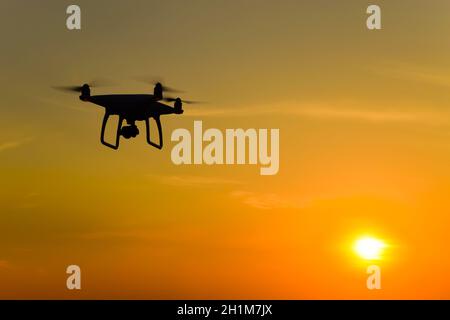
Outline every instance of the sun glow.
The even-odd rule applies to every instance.
[[[364,237],[359,239],[355,243],[354,247],[354,251],[362,258],[366,260],[381,260],[383,252],[387,245],[381,240],[371,237]]]

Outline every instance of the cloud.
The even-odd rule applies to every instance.
[[[186,225],[180,226],[176,226],[152,228],[146,229],[133,229],[99,230],[91,232],[87,232],[69,233],[64,235],[65,238],[72,239],[79,241],[84,241],[87,243],[100,245],[103,243],[109,243],[117,245],[123,245],[127,243],[131,243],[136,242],[141,244],[145,243],[146,246],[154,249],[184,246],[189,246],[190,242],[195,244],[203,241],[207,234],[203,229],[192,226],[186,227]]]
[[[413,113],[389,111],[375,111],[367,110],[349,109],[345,109],[326,107],[317,107],[313,108],[307,108],[287,111],[287,114],[290,114],[302,116],[306,116],[322,118],[349,119],[373,122],[404,122],[419,121],[423,119],[423,115],[413,114]]]
[[[284,197],[274,193],[259,193],[247,191],[237,190],[231,193],[231,197],[241,200],[245,204],[251,207],[264,210],[277,209],[295,209],[304,208],[308,203],[305,201],[299,199],[295,199]]]
[[[21,199],[20,203],[17,204],[17,208],[22,209],[32,209],[40,206],[40,194],[36,192],[30,192],[30,193],[23,195],[22,199]]]
[[[234,110],[218,108],[214,109],[208,108],[202,108],[190,107],[189,110],[185,110],[184,114],[183,115],[191,117],[204,117],[202,116],[210,117],[214,117],[231,116],[235,115],[239,116],[248,115],[251,110],[247,109],[240,109]]]
[[[375,68],[371,68],[370,71],[375,74],[403,80],[414,81],[431,85],[447,87],[450,87],[450,77],[448,76],[448,72],[444,72],[436,70],[429,69],[422,67],[403,65],[396,64],[396,65],[388,67],[384,66]]]
[[[39,97],[35,99],[44,105],[55,107],[61,110],[68,109],[70,109],[83,112],[92,112],[98,110],[99,108],[90,107],[86,107],[86,105],[79,106],[81,105],[77,104],[77,100],[75,100],[68,102],[63,102],[58,100],[40,97]]]
[[[10,263],[8,261],[4,260],[0,260],[0,268],[8,268],[10,267]]]
[[[186,116],[197,117],[242,117],[271,115],[305,117],[321,119],[349,120],[379,123],[388,123],[392,122],[399,123],[447,124],[446,116],[430,112],[406,111],[371,110],[354,107],[342,106],[345,104],[341,102],[333,105],[321,104],[302,104],[286,103],[278,105],[257,107],[236,108],[226,109],[193,109],[186,112]],[[356,104],[353,102],[348,104],[354,106]]]
[[[218,185],[238,185],[243,183],[237,180],[221,178],[217,177],[209,177],[182,175],[160,176],[153,176],[150,177],[155,178],[164,184],[172,186],[185,187],[200,187]]]
[[[135,240],[139,240],[152,239],[148,232],[132,230],[121,230],[119,231],[102,231],[83,233],[76,235],[76,237],[81,239],[88,240],[102,240],[119,239],[126,240],[124,239]]]
[[[11,141],[0,143],[0,152],[2,152],[11,149],[17,148],[33,140],[32,138],[26,138],[19,140]]]

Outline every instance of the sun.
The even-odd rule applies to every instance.
[[[364,237],[359,239],[355,242],[354,249],[357,254],[362,258],[366,260],[380,260],[382,256],[383,252],[387,245],[381,240],[371,237]]]

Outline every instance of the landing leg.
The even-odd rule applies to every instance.
[[[150,125],[149,118],[148,118],[145,120],[146,124],[146,135],[148,144],[159,149],[162,149],[163,143],[162,128],[161,123],[159,117],[157,118],[155,118],[155,120],[157,124],[159,136],[159,144],[157,144],[151,141],[150,134]]]
[[[122,125],[124,119],[120,115],[119,120],[116,134],[116,138],[115,145],[109,143],[105,141],[104,137],[105,129],[110,115],[107,111],[104,116],[102,125],[101,134],[101,139],[100,139],[102,144],[115,150],[117,150],[119,146],[120,138],[120,132]]]

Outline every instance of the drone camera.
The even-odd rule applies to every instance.
[[[139,134],[139,130],[136,125],[128,125],[130,126],[126,126],[122,127],[120,133],[124,138],[129,139],[133,137],[134,138]]]

